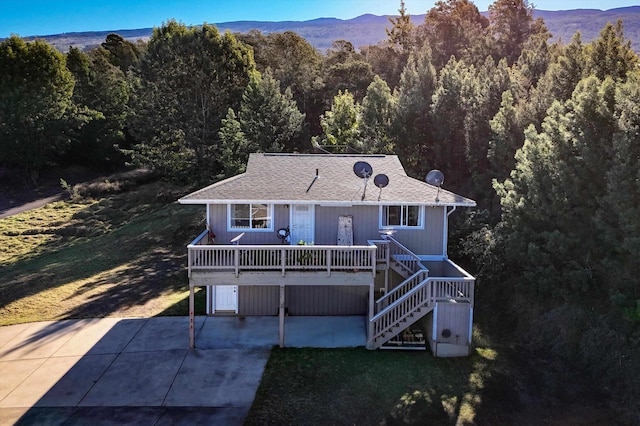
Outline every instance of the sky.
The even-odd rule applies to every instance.
[[[49,35],[69,32],[102,31],[156,27],[171,19],[190,25],[248,20],[257,21],[300,21],[326,17],[349,19],[368,13],[379,15],[397,14],[401,0],[167,0],[163,1],[155,0],[0,0],[0,39],[15,34],[22,36]],[[529,2],[538,10],[599,9],[604,10],[621,7],[640,5],[640,0],[534,0]],[[423,14],[433,7],[436,0],[405,0],[405,6],[409,14]],[[475,4],[482,11],[486,11],[493,0],[476,0]]]

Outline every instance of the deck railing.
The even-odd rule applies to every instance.
[[[473,277],[444,278],[440,277],[431,277],[424,280],[399,298],[392,304],[385,307],[370,320],[370,340],[374,341],[386,333],[390,332],[392,328],[408,319],[417,309],[424,307],[428,308],[433,307],[437,301],[452,301],[473,303],[473,293],[474,281]]]
[[[395,261],[400,268],[404,270],[408,275],[412,275],[420,270],[427,269],[422,263],[420,258],[410,250],[392,237],[388,237],[389,244],[388,248],[390,260]]]
[[[343,246],[321,245],[306,246],[288,245],[210,245],[202,243],[207,235],[206,230],[188,246],[188,271],[190,278],[193,271],[233,271],[237,277],[241,271],[280,271],[283,276],[289,271],[303,270],[308,271],[326,271],[329,277],[333,271],[370,271],[375,277],[376,269],[376,253],[377,249],[376,245],[362,246]]]

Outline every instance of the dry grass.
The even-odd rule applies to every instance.
[[[178,189],[156,182],[105,198],[53,203],[44,207],[0,220],[0,246],[5,247],[0,256],[0,325],[34,321],[109,316],[150,316],[162,314],[187,314],[185,299],[188,293],[188,283],[185,270],[186,260],[186,244],[201,231],[202,208],[166,203],[169,194],[174,201],[178,195]]]

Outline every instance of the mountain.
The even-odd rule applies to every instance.
[[[386,38],[385,28],[390,26],[388,17],[368,14],[347,20],[332,18],[322,18],[306,21],[263,22],[259,21],[238,21],[215,24],[221,31],[244,32],[254,29],[264,33],[294,31],[309,41],[313,46],[322,51],[331,47],[332,41],[342,39],[350,41],[357,47],[374,44]],[[577,30],[581,32],[583,42],[588,42],[598,37],[600,31],[608,22],[615,23],[619,19],[623,20],[625,37],[630,40],[635,51],[640,53],[640,5],[607,10],[581,9],[562,11],[550,11],[538,10],[534,11],[534,18],[542,17],[553,36],[553,40],[561,40],[567,44]],[[109,33],[117,33],[130,41],[147,40],[152,34],[152,28],[144,29],[68,33],[37,37],[45,40],[60,50],[65,51],[71,46],[83,49],[95,47],[101,44]],[[412,15],[412,20],[416,25],[423,22],[425,15]],[[25,37],[30,40],[35,37]],[[489,13],[483,12],[485,16]]]

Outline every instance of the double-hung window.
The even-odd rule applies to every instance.
[[[228,209],[229,225],[229,230],[246,230],[269,231],[273,231],[273,204],[251,204],[231,204]]]
[[[386,205],[381,207],[381,218],[380,223],[382,227],[407,228],[424,228],[423,222],[424,210],[423,206],[407,205]]]

